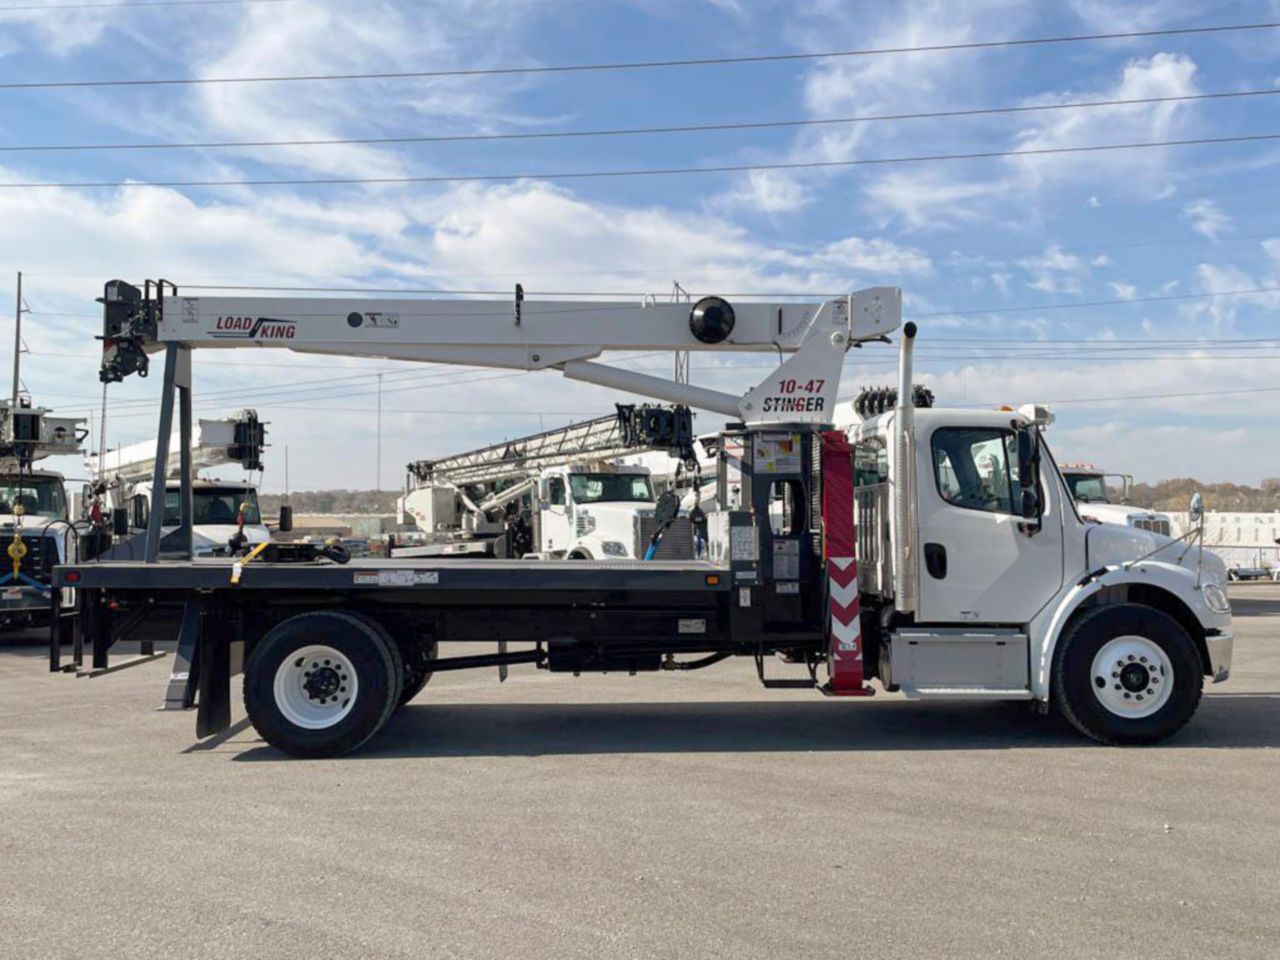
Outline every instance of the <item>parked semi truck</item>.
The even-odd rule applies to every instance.
[[[694,555],[694,534],[688,515],[672,517],[660,528],[657,518],[658,505],[648,467],[619,461],[621,455],[642,449],[662,451],[663,456],[692,463],[692,416],[687,407],[618,405],[617,413],[444,458],[417,461],[408,465],[412,486],[399,503],[401,513],[410,517],[429,542],[395,549],[394,556],[490,556],[538,559],[643,559],[647,554],[662,559],[691,559]]]
[[[164,462],[174,412],[190,417],[190,355],[199,348],[248,346],[545,371],[719,414],[729,421],[717,444],[717,504],[708,515],[708,559],[663,562],[374,559],[335,563],[298,544],[268,544],[236,559],[165,559],[151,542],[140,559],[64,565],[55,570],[55,590],[77,589],[84,637],[103,664],[120,624],[160,595],[185,605],[178,651],[164,702],[175,710],[197,705],[197,735],[211,735],[229,726],[231,665],[243,663],[245,709],[256,730],[271,744],[299,757],[342,754],[368,741],[436,672],[527,664],[558,672],[697,670],[735,656],[752,658],[764,686],[804,688],[836,697],[865,697],[879,688],[929,700],[1011,700],[1060,711],[1080,732],[1106,743],[1144,743],[1170,736],[1193,717],[1205,682],[1228,677],[1233,643],[1223,564],[1209,552],[1137,529],[1084,523],[1045,441],[1046,408],[918,410],[904,403],[859,425],[851,439],[830,425],[847,351],[899,331],[899,397],[909,397],[915,324],[900,325],[901,291],[884,286],[817,303],[735,303],[713,296],[691,304],[498,301],[185,297],[168,285],[137,288],[116,280],[105,287],[103,380],[146,371],[151,352],[166,358],[157,461]],[[778,368],[740,396],[615,368],[597,359],[612,349],[751,351],[782,356]],[[444,641],[470,645],[473,654],[439,657]],[[242,318],[243,338],[222,337],[226,317]]]
[[[55,565],[79,559],[79,533],[70,521],[66,483],[61,473],[35,465],[51,456],[77,456],[86,433],[83,419],[53,416],[50,410],[32,406],[29,398],[19,397],[16,404],[11,400],[0,401],[0,542],[5,552],[0,557],[0,629],[19,629],[47,624],[50,616],[51,578]]]

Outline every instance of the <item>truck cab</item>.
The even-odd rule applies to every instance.
[[[216,479],[196,479],[192,483],[194,528],[193,535],[196,556],[226,556],[230,554],[229,540],[240,530],[239,518],[243,510],[243,531],[249,546],[269,541],[272,534],[262,522],[255,485],[242,481],[227,481]],[[151,503],[151,482],[142,482],[134,485],[127,505],[131,530],[136,533],[145,531]],[[165,484],[164,534],[178,529],[180,485],[175,478]]]
[[[1172,521],[1168,514],[1130,506],[1133,477],[1127,474],[1110,474],[1089,463],[1065,463],[1059,465],[1063,479],[1075,502],[1079,512],[1084,519],[1133,527],[1166,536],[1172,536]]]
[[[67,491],[62,473],[38,469],[21,472],[6,469],[0,472],[0,541],[7,547],[18,533],[26,550],[19,562],[19,579],[9,578],[0,588],[0,629],[15,629],[36,626],[48,621],[50,593],[46,589],[53,566],[75,560],[74,537],[69,536]],[[12,561],[6,556],[0,570],[7,574],[12,572]]]
[[[650,471],[642,466],[597,463],[568,465],[544,470],[539,479],[537,552],[547,557],[588,560],[613,559],[641,559],[656,530],[656,504]],[[667,532],[658,548],[658,557],[663,558],[692,557],[692,536],[687,518],[678,518]]]
[[[1153,737],[1174,708],[1165,709],[1178,671],[1193,671],[1221,681],[1228,675],[1232,643],[1225,565],[1219,557],[1144,528],[1086,521],[1048,450],[1042,431],[1053,420],[1046,408],[1028,406],[1017,410],[915,409],[903,431],[900,407],[852,427],[860,586],[868,653],[883,684],[917,698],[1024,699],[1067,705],[1072,721],[1098,739],[1120,742],[1141,739],[1148,723]],[[1199,692],[1177,707],[1189,717]],[[1056,690],[1054,683],[1077,684],[1079,691]],[[1199,691],[1199,684],[1186,684],[1177,690]]]

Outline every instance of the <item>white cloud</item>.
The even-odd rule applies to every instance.
[[[1082,293],[1083,282],[1089,275],[1089,265],[1079,256],[1064,250],[1056,244],[1051,244],[1040,254],[1018,260],[1016,264],[1029,274],[1028,287],[1047,293]]]
[[[798,177],[775,171],[756,170],[743,174],[738,180],[736,186],[725,193],[713,198],[710,204],[712,208],[726,211],[739,210],[743,212],[770,214],[795,212],[810,202],[811,194]]]
[[[1071,0],[1070,8],[1090,29],[1109,33],[1128,32],[1155,29],[1170,23],[1179,22],[1187,15],[1184,0],[1156,0],[1152,2],[1130,2],[1118,3],[1113,0]]]
[[[1117,299],[1124,300],[1133,300],[1137,294],[1137,287],[1129,283],[1118,281],[1112,281],[1107,284]]]
[[[940,170],[919,169],[888,174],[868,182],[865,191],[872,208],[886,219],[899,219],[913,230],[930,231],[950,229],[987,219],[991,206],[1007,197],[1004,184],[990,180],[959,180]]]
[[[1200,198],[1184,206],[1182,212],[1183,216],[1190,221],[1194,231],[1211,240],[1215,241],[1224,233],[1231,229],[1233,221],[1220,207],[1216,201],[1206,198]]]
[[[1021,131],[1015,139],[1018,150],[1050,150],[1066,147],[1134,142],[1153,142],[1173,138],[1185,129],[1192,110],[1186,102],[1167,102],[1085,109],[1052,111],[1036,124]],[[1025,184],[1041,185],[1077,179],[1096,183],[1101,176],[1123,183],[1127,192],[1149,197],[1164,196],[1170,188],[1169,165],[1165,152],[1156,148],[1013,158],[1007,161]],[[1130,61],[1125,67],[1119,82],[1112,86],[1093,90],[1070,90],[1030,99],[1029,103],[1046,105],[1082,100],[1136,99],[1190,95],[1199,92],[1195,82],[1196,64],[1187,55],[1162,53]]]

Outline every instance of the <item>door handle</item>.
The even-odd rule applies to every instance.
[[[947,553],[944,545],[936,543],[925,543],[924,548],[926,569],[934,579],[945,579],[947,572]]]

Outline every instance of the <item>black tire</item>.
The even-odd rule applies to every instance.
[[[1150,743],[1169,737],[1187,723],[1196,710],[1201,699],[1204,677],[1202,660],[1193,640],[1179,622],[1160,610],[1137,604],[1118,604],[1094,608],[1080,617],[1059,641],[1054,656],[1052,682],[1053,703],[1078,731],[1104,744],[1117,745]],[[1107,643],[1125,636],[1139,637],[1159,647],[1173,673],[1173,688],[1158,710],[1144,717],[1121,716],[1104,705],[1100,697],[1113,695],[1096,693],[1094,688],[1119,690],[1128,702],[1125,688],[1115,686],[1113,678],[1120,679],[1119,674],[1093,677],[1094,659]]]
[[[438,645],[435,641],[420,640],[410,644],[409,649],[404,650],[405,678],[398,706],[404,706],[419,694],[432,677],[431,662],[437,658]]]
[[[318,611],[294,616],[274,626],[255,646],[245,666],[244,705],[253,726],[268,743],[293,756],[309,758],[338,756],[359,748],[383,726],[398,704],[403,684],[403,670],[396,646],[378,624],[361,616],[341,611]],[[287,717],[276,700],[276,676],[282,665],[303,648],[319,644],[331,647],[348,660],[355,675],[358,690],[345,716],[332,725],[315,730],[298,724]]]

